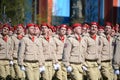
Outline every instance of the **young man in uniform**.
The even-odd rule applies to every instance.
[[[56,45],[56,52],[57,58],[59,62],[59,63],[61,66],[62,67],[57,70],[56,71],[56,75],[55,75],[58,79],[59,80],[66,80],[66,76],[68,75],[64,75],[64,71],[66,71],[63,65],[62,66],[62,62],[63,52],[64,44],[67,38],[66,35],[67,25],[64,24],[60,25],[58,32],[59,30],[59,33],[58,34],[54,36],[55,43]]]
[[[82,66],[84,63],[84,55],[83,50],[84,52],[83,47],[84,43],[83,42],[83,37],[81,35],[82,27],[80,23],[76,23],[72,25],[73,29],[73,35],[69,36],[65,43],[64,49],[63,52],[63,63],[67,69],[68,73],[70,73],[72,80],[83,80],[83,73]]]
[[[49,30],[50,28],[47,23],[43,23],[43,25],[42,23],[40,27],[42,32],[41,41],[42,39],[43,52],[45,59],[45,70],[43,74],[43,78],[46,80],[52,80],[53,76],[54,76],[55,68],[53,68],[53,65],[58,66],[57,68],[59,69],[60,65],[59,66],[58,61],[56,55],[56,47],[55,42],[52,35],[49,35]]]
[[[91,22],[90,30],[89,35],[88,37],[87,35],[84,39],[84,45],[83,45],[85,52],[84,50],[84,55],[86,63],[86,65],[82,68],[87,72],[88,78],[88,79],[93,80],[99,80],[100,78],[100,72],[98,68],[100,64],[100,55],[99,57],[100,53],[101,48],[100,50],[101,44],[100,38],[97,34],[98,28],[98,23],[96,22]]]
[[[8,36],[10,28],[11,27],[7,24],[4,24],[2,27],[2,33],[0,35],[0,77],[2,80],[6,80],[6,76],[7,78],[10,74],[10,65],[13,65],[12,59],[13,61],[12,55],[13,47],[12,43],[12,39]]]
[[[105,36],[101,36],[102,43],[101,56],[101,71],[103,79],[108,80],[113,80],[113,73],[114,75],[113,70],[112,64],[113,54],[113,47],[114,49],[113,38],[111,36],[112,27],[111,23],[107,23],[105,26]]]
[[[25,72],[20,70],[20,68],[17,61],[18,61],[18,57],[19,45],[21,40],[24,36],[23,31],[24,33],[24,26],[22,24],[18,24],[16,28],[16,34],[12,34],[14,35],[11,37],[13,41],[13,58],[14,66],[13,64],[14,69],[14,73],[15,75],[14,76],[18,79],[25,79]]]
[[[39,68],[41,68],[43,66],[43,62],[42,59],[43,61],[42,57],[43,58],[42,54],[43,56],[42,44],[39,39],[39,37],[38,39],[35,35],[35,24],[31,23],[27,24],[27,26],[28,34],[24,36],[22,40],[21,41],[19,48],[18,55],[18,63],[21,69],[21,70],[25,70],[27,79],[30,80],[39,80],[40,75]]]

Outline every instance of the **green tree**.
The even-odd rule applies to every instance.
[[[5,23],[6,22],[8,22],[11,18],[11,24],[15,25],[19,23],[24,23],[24,6],[25,8],[24,4],[24,0],[0,0],[0,17],[1,21]]]

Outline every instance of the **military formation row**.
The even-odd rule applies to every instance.
[[[35,24],[31,23],[27,24],[26,29],[22,24],[18,24],[15,28],[14,26],[14,30],[7,24],[3,24],[1,28],[0,41],[0,78],[3,80],[9,79],[28,80],[69,80],[67,79],[74,80],[115,80],[119,79],[120,71],[119,72],[120,62],[120,56],[119,52],[120,46],[120,41],[119,26],[117,23],[114,28],[111,23],[107,22],[103,28],[103,26],[99,26],[97,22],[91,22],[90,24],[84,23],[85,24],[76,23],[69,27],[65,24],[61,24],[61,25],[56,27],[48,25],[49,24],[44,23],[39,26]]]

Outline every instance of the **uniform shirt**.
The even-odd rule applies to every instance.
[[[8,59],[6,60],[12,60],[13,58],[12,59],[13,48],[12,41],[11,37],[7,36],[7,41],[6,43],[3,39],[3,37],[0,33],[0,59],[6,59],[4,60]]]
[[[110,37],[110,41],[109,42],[106,36],[101,36],[102,44],[101,57],[101,61],[112,60],[113,56],[113,48],[114,46],[113,39],[114,38]]]
[[[42,65],[44,61],[42,61],[43,59],[41,58],[44,58],[43,53],[42,43],[41,42],[39,38],[35,37],[34,42],[32,40],[30,35],[25,35],[25,36],[21,41],[20,46],[19,44],[18,58],[18,64],[20,65],[24,65],[24,61],[32,61],[30,62],[34,61],[38,61],[40,66],[41,65]]]
[[[83,39],[81,36],[80,42],[77,38],[76,35],[72,35],[70,36],[69,36],[65,43],[63,53],[63,64],[64,62],[65,66],[69,66],[71,62],[72,63],[80,63],[78,64],[83,63],[84,63],[84,57],[83,48],[84,42],[83,44]]]
[[[19,39],[17,38],[17,34],[15,34],[11,37],[13,41],[13,58],[17,59],[18,57],[18,52],[19,46],[21,39]]]
[[[89,36],[89,33],[83,33],[82,36]]]
[[[116,46],[115,47],[115,51],[113,59],[114,63],[113,61],[114,65],[115,70],[116,69],[119,69],[120,65],[120,36],[116,38],[116,43],[115,41]]]
[[[53,63],[59,62],[58,61],[58,60],[56,56],[56,47],[55,42],[52,36],[50,36],[46,38],[45,36],[41,36],[42,45],[43,49],[43,53],[46,61],[49,60],[49,61],[53,61]]]
[[[63,41],[61,40],[59,35],[55,35],[54,38],[56,46],[56,52],[57,58],[58,60],[62,60],[63,51],[64,45],[65,42],[67,37],[64,35],[64,40]]]
[[[84,48],[84,52],[85,60],[95,60],[100,64],[101,59],[100,58],[101,44],[101,40],[99,36],[97,34],[95,40],[92,38],[90,37],[92,36],[88,36],[84,37],[84,46],[83,44]]]

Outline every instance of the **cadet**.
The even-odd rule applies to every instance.
[[[39,67],[40,69],[43,64],[43,61],[42,60],[43,56],[41,55],[43,55],[41,42],[39,41],[39,37],[38,39],[35,35],[34,37],[35,31],[35,24],[31,23],[27,24],[27,26],[28,34],[23,37],[23,39],[21,41],[18,54],[18,63],[20,66],[21,70],[25,70],[27,79],[30,80],[39,80],[40,73],[39,72]]]
[[[67,28],[66,35],[69,36],[73,33],[71,26],[68,26]]]
[[[113,70],[112,64],[113,54],[113,46],[114,48],[113,43],[113,39],[110,34],[111,34],[111,31],[112,27],[111,23],[106,23],[105,28],[105,36],[101,37],[102,43],[101,58],[101,71],[103,79],[108,80],[113,80],[113,73],[114,75]]]
[[[89,26],[90,28],[89,24],[85,23],[82,25],[82,36],[89,36]]]
[[[84,43],[83,42],[83,37],[81,35],[81,31],[82,29],[81,24],[77,23],[76,23],[72,25],[74,34],[68,37],[68,39],[66,40],[63,52],[63,62],[65,66],[67,69],[68,73],[70,73],[72,80],[83,80],[83,72],[82,67],[84,63],[84,55],[83,50],[84,52],[83,47]]]
[[[43,52],[45,59],[45,70],[43,74],[43,78],[46,80],[52,80],[52,79],[54,75],[54,73],[57,67],[58,70],[60,68],[60,64],[59,66],[58,61],[56,55],[56,47],[55,42],[52,35],[49,34],[50,25],[49,27],[48,24],[44,23],[43,24],[42,23],[40,27],[42,32],[41,41],[42,39]],[[53,69],[53,64],[55,66]]]
[[[10,74],[10,65],[12,65],[13,64],[12,59],[13,61],[12,54],[13,49],[12,40],[8,35],[10,28],[11,27],[7,24],[4,24],[2,27],[2,33],[0,35],[0,78],[4,80],[6,79],[6,76],[7,78]]]
[[[25,72],[20,70],[20,68],[17,61],[18,61],[18,54],[19,46],[21,39],[25,36],[23,34],[24,30],[24,26],[22,24],[18,24],[16,28],[16,34],[12,34],[14,35],[11,37],[13,41],[13,57],[14,67],[13,65],[15,74],[12,76],[14,76],[19,79],[25,79]]]
[[[119,35],[116,39],[115,43],[116,47],[115,45],[115,51],[113,59],[113,64],[114,68],[115,72],[114,70],[116,77],[117,75],[117,79],[114,80],[119,80],[120,78],[120,33]]]
[[[67,75],[64,75],[64,71],[66,71],[66,68],[64,68],[64,66],[62,65],[62,55],[63,55],[64,42],[65,43],[67,37],[66,36],[67,25],[63,24],[62,25],[61,24],[59,30],[58,30],[59,32],[58,32],[58,35],[56,35],[54,36],[55,44],[56,44],[56,54],[57,54],[57,59],[58,59],[60,65],[61,65],[61,68],[59,68],[59,70],[56,70],[56,75],[55,75],[59,80],[66,80]],[[63,70],[62,70],[63,69]],[[63,72],[62,71],[63,71]],[[63,74],[62,74],[63,73]]]
[[[98,23],[96,22],[91,22],[90,33],[90,35],[85,37],[84,40],[85,41],[83,46],[85,51],[84,50],[84,55],[86,63],[86,64],[83,68],[87,73],[89,79],[92,80],[99,80],[100,78],[100,72],[98,68],[100,64],[100,55],[99,57],[100,53],[100,48],[101,44],[99,43],[101,43],[100,38],[97,34],[96,36],[98,29]]]

